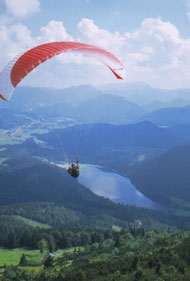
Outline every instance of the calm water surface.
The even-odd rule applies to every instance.
[[[128,178],[122,176],[114,172],[109,171],[109,172],[92,165],[80,165],[80,175],[78,179],[79,182],[88,188],[94,193],[98,195],[103,197],[108,198],[115,202],[120,203],[138,206],[155,209],[160,209],[161,207],[156,203],[151,200],[145,196],[138,190],[135,187]]]

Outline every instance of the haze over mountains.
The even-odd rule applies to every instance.
[[[145,120],[159,122],[162,115],[163,122],[170,114],[170,119],[173,114],[175,119],[176,119],[177,114],[184,114],[183,107],[190,105],[189,89],[169,90],[154,89],[143,83],[135,83],[133,84],[126,84],[107,86],[102,86],[101,89],[96,88],[90,85],[79,86],[61,90],[40,88],[22,87],[17,87],[10,103],[0,102],[0,108],[5,108],[16,111],[26,112],[30,115],[34,116],[36,115],[42,118],[60,116],[73,118],[81,122],[92,122],[97,123],[101,122],[117,124],[123,124]],[[187,120],[180,120],[186,122],[190,116],[184,116]],[[158,110],[154,113],[146,114],[154,110]],[[186,107],[185,112],[188,112],[188,107]],[[181,112],[177,113],[178,107]],[[176,109],[176,113],[171,113]],[[160,113],[158,109],[162,109]]]
[[[176,106],[174,107],[179,107],[189,105],[190,103],[189,89],[183,89],[169,90],[163,89],[153,88],[147,84],[142,82],[137,82],[135,83],[123,83],[115,84],[103,85],[97,88],[108,93],[123,97],[130,101],[135,103],[144,108],[145,110],[150,111],[156,110],[160,108],[171,107]]]

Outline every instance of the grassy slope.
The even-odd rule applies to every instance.
[[[11,216],[18,220],[22,221],[27,225],[34,227],[36,227],[46,229],[50,228],[51,227],[47,224],[40,223],[34,220],[29,219],[21,216]]]

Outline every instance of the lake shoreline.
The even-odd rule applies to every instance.
[[[113,169],[110,169],[106,167],[98,165],[86,164],[81,164],[80,170],[81,174],[78,179],[79,183],[80,183],[97,195],[102,196],[111,200],[116,203],[133,206],[142,207],[150,209],[162,209],[162,206],[155,202],[150,199],[140,192],[131,182],[131,180],[124,175],[120,173]]]

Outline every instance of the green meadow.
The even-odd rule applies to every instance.
[[[9,266],[13,265],[15,266],[19,265],[21,256],[24,254],[25,255],[27,260],[31,262],[41,262],[42,256],[39,250],[29,250],[20,248],[12,249],[2,249],[1,247],[0,252],[0,267],[5,266],[3,265]]]
[[[42,254],[41,255],[40,250],[29,250],[22,248],[10,249],[6,249],[0,248],[0,276],[2,276],[5,267],[10,266],[15,266],[27,272],[28,274],[33,273],[39,273],[44,268],[43,263],[44,259],[47,254],[47,250]],[[80,250],[82,252],[84,251],[84,247],[73,247],[71,248],[62,250],[58,250],[53,253],[54,255],[54,261],[55,265],[59,260],[59,258],[63,257],[65,255],[69,255],[65,261],[64,266],[64,267],[68,267],[72,264],[72,260],[70,258],[74,255],[76,251]],[[23,254],[24,254],[26,259],[26,263],[25,267],[20,265],[20,260]]]

